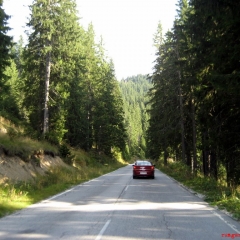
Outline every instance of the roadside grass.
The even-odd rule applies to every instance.
[[[55,168],[50,171],[45,175],[36,177],[35,182],[24,182],[12,183],[8,182],[0,185],[0,217],[10,214],[16,211],[24,208],[30,205],[55,195],[74,186],[87,181],[91,179],[96,178],[107,173],[116,170],[124,165],[116,161],[110,165],[105,165],[98,163],[96,165],[79,167],[70,169],[64,168]]]
[[[208,177],[204,177],[201,173],[193,174],[191,173],[191,169],[186,166],[180,162],[169,162],[167,166],[164,166],[163,162],[160,161],[156,163],[156,167],[165,173],[181,183],[185,186],[199,193],[205,195],[204,200],[213,206],[217,206],[220,210],[225,210],[231,214],[235,219],[240,220],[240,187],[234,189],[227,186],[226,182],[222,179],[218,181],[212,178]]]
[[[3,153],[9,157],[17,156],[26,162],[32,161],[39,164],[38,159],[33,155],[49,154],[53,156],[61,156],[62,160],[70,166],[66,168],[61,167],[52,169],[44,175],[37,176],[33,181],[23,182],[5,182],[0,185],[0,217],[7,215],[40,201],[55,195],[74,186],[105,174],[124,166],[126,163],[121,159],[118,151],[115,151],[112,158],[106,156],[95,151],[89,152],[87,153],[80,149],[73,149],[65,144],[58,146],[53,145],[46,141],[38,141],[25,136],[24,128],[16,119],[8,120],[9,116],[0,112],[0,153]]]
[[[58,153],[58,147],[55,146],[45,141],[38,141],[31,139],[27,137],[19,136],[12,136],[8,134],[0,133],[0,150],[2,150],[6,155],[10,157],[13,156],[18,156],[23,160],[27,162],[31,160],[31,157],[35,154],[42,154],[46,152],[51,153],[53,154],[51,155],[57,155]]]

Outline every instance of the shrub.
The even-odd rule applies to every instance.
[[[70,149],[66,144],[62,144],[61,146],[60,144],[59,151],[59,152],[65,163],[69,164],[70,165],[74,164],[73,163],[74,156],[72,154]]]

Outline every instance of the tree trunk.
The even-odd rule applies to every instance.
[[[185,137],[184,120],[183,103],[182,91],[181,84],[181,73],[179,69],[178,72],[178,85],[179,95],[180,113],[180,119],[181,133],[182,157],[182,162],[186,163],[185,157],[186,153],[185,148]],[[178,44],[177,42],[176,48],[176,52],[177,60],[181,59],[180,58],[179,53]],[[178,38],[177,41],[178,43]]]
[[[47,52],[46,58],[46,62],[45,79],[45,91],[44,108],[44,116],[43,131],[44,137],[47,132],[48,134],[49,128],[49,110],[48,106],[49,100],[49,88],[50,80],[51,62],[51,52]]]
[[[181,81],[180,83],[181,78],[181,74],[179,70],[178,72],[179,78],[179,95],[180,111],[180,121],[181,131],[182,153],[182,160],[185,164],[185,154],[186,156],[185,149],[185,142],[184,135],[185,137],[184,121],[183,104],[182,96]]]
[[[195,114],[195,107],[194,98],[192,98],[191,106],[192,118],[192,126],[193,142],[193,171],[196,171],[197,167],[197,161],[196,146],[196,129]]]
[[[209,176],[209,150],[208,152],[206,145],[207,133],[205,130],[202,134],[202,143],[203,147],[202,154],[202,158],[203,168],[204,176]]]
[[[189,166],[193,171],[192,166],[192,158],[191,153],[189,147],[186,147],[186,165]]]
[[[164,133],[164,166],[167,166],[167,161],[168,155],[166,143],[166,138]]]
[[[51,62],[51,51],[47,50],[46,59],[45,77],[45,88],[44,105],[44,112],[43,129],[43,134],[45,138],[46,133],[50,132],[49,131],[49,110],[48,106],[49,100],[49,90],[50,80]],[[46,47],[47,49],[50,45],[51,47],[51,35],[47,37],[46,42]],[[48,5],[47,7],[49,13],[51,9],[51,0],[48,0]]]
[[[217,155],[215,150],[211,150],[210,161],[210,166],[211,174],[217,181],[218,177],[217,160]]]

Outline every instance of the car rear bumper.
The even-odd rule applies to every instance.
[[[138,171],[134,171],[133,174],[133,176],[134,178],[139,177],[145,178],[150,177],[148,178],[153,177],[154,177],[154,171],[149,172],[145,172],[141,171],[143,172]]]

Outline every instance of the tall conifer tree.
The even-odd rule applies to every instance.
[[[10,29],[7,24],[8,19],[10,18],[5,12],[3,8],[2,9],[3,0],[0,0],[0,102],[2,107],[0,108],[4,108],[3,99],[4,101],[4,96],[7,96],[8,87],[6,86],[7,77],[4,72],[6,67],[10,65],[10,49],[12,45],[12,39],[11,37],[7,35],[7,33]]]
[[[68,95],[69,84],[73,78],[72,73],[75,67],[74,58],[79,54],[78,50],[81,33],[78,20],[75,1],[67,0],[35,0],[30,7],[31,11],[31,17],[28,26],[30,27],[29,36],[29,41],[24,54],[25,58],[25,67],[24,76],[26,84],[25,93],[26,91],[25,104],[29,111],[29,118],[34,128],[40,133],[42,132],[44,136],[50,131],[49,136],[55,142],[60,142],[66,131],[65,126],[65,121],[66,111],[64,107],[64,103]]]

